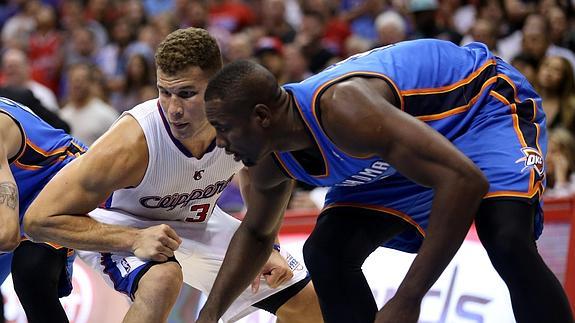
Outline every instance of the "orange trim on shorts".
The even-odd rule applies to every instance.
[[[412,226],[420,233],[423,238],[427,235],[421,226],[408,215],[400,211],[385,207],[352,203],[334,203],[325,207],[322,211],[336,207],[350,207],[366,209],[383,212],[400,218]]]
[[[517,106],[516,102],[522,102],[517,95],[517,89],[513,81],[506,75],[502,74],[498,74],[498,77],[504,80],[512,87],[514,94],[514,103],[509,102],[504,96],[492,90],[489,95],[491,95],[506,105],[510,107],[513,124],[514,129],[522,147],[528,147],[523,134],[519,126],[519,118],[517,112]],[[525,197],[531,198],[538,193],[542,195],[544,191],[542,180],[535,181],[535,170],[531,168],[530,173],[529,188],[527,193],[510,192],[506,191],[492,192],[487,194],[485,198],[500,196]],[[536,129],[536,136],[535,141],[537,150],[541,153],[541,148],[539,144],[540,128],[537,123],[533,123]],[[533,111],[533,117],[531,121],[532,123],[535,119],[537,109],[536,102],[531,98],[525,100],[528,100],[532,103]]]

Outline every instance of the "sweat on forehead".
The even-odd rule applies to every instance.
[[[231,63],[226,66],[212,77],[206,89],[204,99],[208,101],[219,99],[225,102],[239,102],[253,106],[258,103],[264,103],[269,104],[274,98],[279,88],[276,79],[269,71],[259,64],[249,61],[242,60]]]

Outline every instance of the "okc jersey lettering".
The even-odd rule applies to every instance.
[[[337,186],[353,186],[360,185],[364,184],[387,177],[393,174],[393,170],[388,163],[381,161],[376,161],[369,167],[364,169],[357,173],[350,176],[351,178],[346,179],[342,182],[335,185]]]

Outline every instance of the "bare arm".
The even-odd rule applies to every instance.
[[[270,255],[274,241],[277,236],[289,198],[294,183],[283,176],[273,161],[270,156],[259,165],[249,169],[250,182],[248,195],[249,207],[244,219],[232,238],[222,266],[207,301],[200,314],[199,322],[216,322],[231,304],[250,284],[259,272]]]
[[[62,169],[45,187],[26,212],[24,226],[27,233],[36,241],[50,241],[76,249],[106,252],[134,252],[138,256],[137,249],[139,239],[144,231],[128,227],[104,224],[93,220],[87,214],[107,199],[113,191],[130,186],[137,186],[143,177],[147,168],[148,152],[144,135],[136,120],[129,116],[124,117],[97,141],[89,151]],[[169,250],[161,249],[162,253],[169,257],[173,254]],[[150,259],[161,261],[167,258],[154,256]],[[165,231],[170,228],[165,226]]]
[[[345,82],[335,85],[324,94],[321,102],[323,123],[328,134],[337,145],[345,151],[356,156],[379,156],[393,166],[402,174],[423,186],[431,187],[434,191],[434,198],[426,237],[416,257],[397,292],[395,298],[404,301],[419,303],[425,294],[443,271],[459,248],[467,233],[483,196],[487,192],[488,184],[480,170],[445,138],[428,126],[391,105],[388,101],[393,99],[389,86],[381,79],[368,79],[354,78]],[[355,129],[350,136],[348,129]]]
[[[18,189],[8,163],[8,159],[15,156],[19,151],[23,143],[22,135],[18,126],[9,116],[2,113],[0,115],[0,252],[9,252],[16,248],[20,240],[19,219],[19,202]]]

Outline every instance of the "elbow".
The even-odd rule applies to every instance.
[[[23,228],[25,233],[34,241],[41,241],[42,229],[44,227],[42,219],[38,216],[29,210],[27,211],[23,219]]]
[[[481,170],[474,165],[465,174],[465,175],[460,177],[460,182],[462,187],[466,188],[471,194],[475,195],[478,199],[482,199],[488,192],[490,185],[488,180]]]
[[[8,230],[1,232],[0,233],[0,252],[12,252],[18,246],[20,241],[20,236],[19,231],[17,228],[14,230]]]

